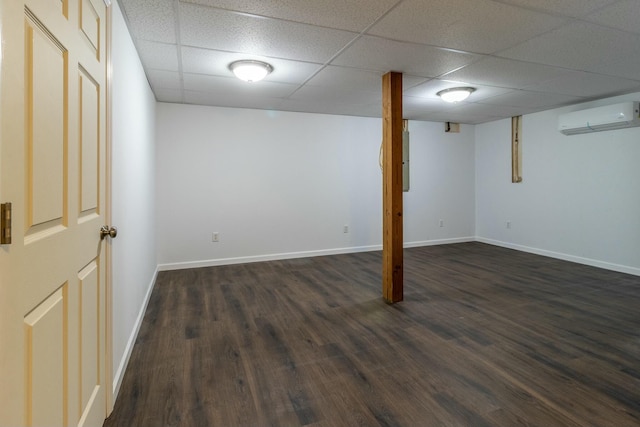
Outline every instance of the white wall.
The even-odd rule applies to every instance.
[[[181,105],[160,103],[156,110],[157,160],[158,261],[164,269],[376,249],[381,246],[381,172],[377,164],[382,133],[380,119],[256,110]],[[474,237],[474,162],[473,127],[463,126],[461,134],[445,134],[443,124],[411,122],[411,191],[405,194],[405,242],[413,245],[444,241],[468,240]],[[212,243],[211,232],[220,232],[220,242]],[[439,218],[445,221],[445,227],[438,227]],[[349,233],[343,233],[343,225],[349,225]]]
[[[112,21],[112,68],[112,222],[119,230],[117,238],[112,241],[113,280],[112,297],[114,311],[113,320],[113,358],[114,388],[117,393],[139,325],[140,317],[146,305],[146,296],[154,281],[157,265],[156,255],[155,224],[155,98],[150,89],[117,2],[113,2]]]
[[[640,147],[640,128],[636,128],[565,137],[557,131],[557,117],[562,113],[629,100],[639,100],[640,94],[635,94],[528,115],[523,117],[523,183],[511,184],[510,143],[510,120],[503,120],[476,126],[476,228],[478,238],[483,241],[634,274],[640,274]],[[506,229],[506,221],[511,221],[511,229]]]
[[[475,235],[475,163],[474,126],[461,125],[461,133],[444,133],[444,123],[409,121],[410,137],[410,180],[411,188],[404,198],[404,224],[405,246],[418,246],[430,243],[447,242],[453,240],[472,240]],[[443,227],[439,226],[439,220],[443,220]]]

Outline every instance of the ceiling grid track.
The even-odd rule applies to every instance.
[[[404,117],[411,120],[478,124],[622,95],[629,97],[640,91],[640,27],[640,2],[625,0],[568,0],[560,2],[513,0],[429,0],[324,0],[320,2],[292,2],[253,0],[118,0],[150,85],[158,101],[225,107],[277,110],[380,118],[380,76],[389,71],[403,72]],[[257,60],[271,64],[273,72],[253,87],[238,83],[229,70],[229,64],[239,60]],[[455,104],[444,104],[436,93],[455,87],[474,87],[472,96]]]
[[[177,56],[178,68],[180,87],[181,98],[183,103],[186,103],[185,97],[184,78],[182,59],[182,52],[181,47],[182,47],[180,30],[181,26],[180,11],[180,0],[173,0],[173,6],[175,17],[175,33]]]
[[[402,3],[405,0],[399,0],[391,7],[366,27],[354,38],[348,43],[344,46],[311,75],[304,81],[300,84],[298,88],[293,91],[287,98],[289,98],[293,95],[304,86],[313,78],[329,65],[339,56],[346,50],[350,47],[364,35],[376,24]]]

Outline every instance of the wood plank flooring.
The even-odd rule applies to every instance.
[[[640,277],[627,275],[478,243],[405,249],[405,301],[389,306],[381,298],[381,252],[374,252],[165,272],[159,274],[114,410],[104,426],[334,426],[640,426]]]

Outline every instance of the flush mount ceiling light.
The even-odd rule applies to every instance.
[[[241,80],[249,82],[256,82],[261,80],[274,70],[270,64],[264,62],[252,60],[239,60],[229,64],[229,69]]]
[[[450,88],[438,92],[437,95],[441,97],[444,101],[453,103],[454,102],[458,102],[463,100],[467,98],[471,93],[475,91],[475,88],[469,87],[458,87],[454,88]]]

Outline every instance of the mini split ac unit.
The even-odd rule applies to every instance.
[[[617,104],[577,111],[560,115],[558,121],[558,130],[565,135],[571,135],[633,127],[640,126],[639,102],[625,102]]]

